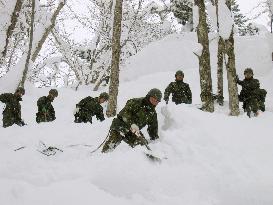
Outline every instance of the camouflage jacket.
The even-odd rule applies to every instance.
[[[128,133],[132,124],[135,124],[141,129],[147,125],[148,129],[147,130],[152,141],[153,140],[158,138],[158,127],[157,114],[155,108],[149,101],[148,97],[144,97],[146,98],[136,98],[128,100],[125,106],[119,113],[116,118],[112,121],[111,129],[114,130],[118,131],[124,134]]]
[[[176,103],[177,104],[185,103],[187,104],[191,104],[192,102],[192,94],[190,88],[188,84],[183,82],[184,81],[176,81],[170,83],[165,90],[164,95],[164,100],[167,101],[169,100],[169,95],[172,94],[172,101]]]
[[[89,96],[80,101],[76,106],[79,107],[80,111],[80,117],[84,112],[84,115],[92,117],[92,116],[96,116],[97,119],[101,121],[105,120],[104,114],[103,112],[103,108],[100,104],[98,98],[99,97],[93,98]]]
[[[55,112],[54,108],[51,103],[52,103],[52,101],[49,97],[45,96],[41,97],[40,97],[37,102],[38,109],[38,113],[36,115],[38,119],[39,117],[38,121],[50,121],[55,120]]]
[[[250,79],[245,79],[241,81],[242,80],[237,80],[237,83],[242,86],[242,89],[239,96],[240,101],[244,101],[256,96],[259,95],[260,85],[259,80],[252,78]]]
[[[3,117],[6,118],[10,118],[15,123],[21,122],[22,121],[21,116],[21,108],[20,101],[22,101],[22,98],[15,95],[11,93],[5,93],[0,95],[0,101],[6,104],[6,106],[3,112]]]

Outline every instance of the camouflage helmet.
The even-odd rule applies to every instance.
[[[253,75],[253,70],[250,68],[246,68],[244,71],[244,76],[245,74],[249,74]]]
[[[59,96],[58,95],[58,91],[55,89],[51,89],[49,92],[49,94],[55,97]]]
[[[175,74],[175,77],[179,75],[182,76],[184,76],[184,74],[182,70],[178,70]]]
[[[156,98],[160,103],[162,96],[162,94],[160,90],[156,88],[151,89],[148,93],[147,96]]]
[[[105,92],[101,93],[99,96],[99,98],[103,98],[107,101],[109,98],[109,94]]]
[[[25,89],[23,87],[19,87],[16,89],[16,93],[21,93],[23,96],[25,93]]]

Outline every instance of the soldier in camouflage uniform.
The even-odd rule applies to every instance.
[[[105,120],[103,111],[103,107],[99,104],[105,103],[103,102],[108,101],[109,97],[108,93],[105,92],[101,93],[99,97],[97,97],[93,98],[89,96],[81,100],[76,106],[76,111],[74,115],[75,117],[74,123],[80,123],[84,122],[85,123],[90,122],[92,125],[92,117],[95,116],[96,116],[97,119],[101,121]]]
[[[23,120],[21,118],[21,108],[20,101],[22,101],[22,97],[25,93],[25,92],[24,88],[20,88],[22,87],[18,88],[14,94],[10,93],[5,93],[0,95],[0,101],[6,104],[6,106],[3,112],[3,126],[4,128],[14,125],[12,124],[16,124],[19,126],[24,126],[25,124]]]
[[[55,115],[55,111],[53,106],[51,104],[58,95],[58,91],[55,89],[51,89],[49,92],[48,96],[44,96],[39,98],[37,102],[38,110],[38,111],[36,114],[36,121],[37,123],[44,122],[50,122],[55,120],[56,119]]]
[[[169,95],[172,94],[172,101],[176,104],[182,104],[180,103],[191,104],[192,102],[192,94],[190,88],[188,84],[183,82],[184,77],[184,73],[180,70],[176,72],[175,77],[175,82],[171,82],[165,90],[164,95],[164,99],[166,102],[167,105],[169,100]]]
[[[132,147],[139,145],[144,145],[148,143],[140,131],[144,127],[148,124],[148,132],[151,140],[154,140],[158,138],[158,129],[157,114],[155,108],[162,98],[162,94],[160,90],[154,88],[149,91],[146,97],[139,98],[135,98],[128,100],[125,106],[119,113],[115,119],[113,119],[111,127],[110,126],[109,136],[103,147],[102,152],[105,153],[110,151],[116,148],[120,144],[122,140],[128,144]]]
[[[242,89],[239,96],[239,101],[243,102],[243,108],[246,113],[247,111],[247,116],[248,114],[249,118],[252,111],[256,117],[258,114],[258,110],[265,111],[265,98],[267,93],[265,89],[260,89],[260,85],[259,80],[253,78],[253,71],[251,68],[247,68],[244,72],[245,78],[244,80],[240,81],[237,75],[237,83],[242,86]]]

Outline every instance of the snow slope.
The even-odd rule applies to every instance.
[[[228,101],[223,108],[216,106],[216,113],[204,113],[198,109],[200,88],[196,61],[191,61],[187,58],[181,60],[181,40],[179,36],[174,36],[149,46],[132,60],[127,69],[123,71],[118,102],[120,110],[129,98],[144,96],[151,88],[156,87],[163,90],[174,77],[174,71],[179,67],[185,67],[186,81],[190,84],[193,94],[193,104],[177,106],[171,103],[167,106],[162,102],[157,106],[160,139],[150,144],[154,154],[165,159],[160,164],[149,161],[143,153],[145,147],[137,147],[133,150],[123,143],[113,152],[108,154],[89,153],[94,149],[104,140],[109,129],[112,119],[107,119],[101,123],[94,120],[94,124],[73,124],[73,110],[76,103],[82,98],[88,95],[97,96],[98,93],[91,92],[85,87],[76,92],[72,90],[63,88],[59,90],[59,96],[54,102],[57,118],[55,122],[37,125],[35,121],[36,103],[37,98],[47,93],[49,89],[39,89],[28,86],[27,92],[22,103],[22,116],[29,125],[21,128],[16,126],[4,129],[0,126],[0,203],[7,205],[56,205],[63,204],[67,205],[82,204],[112,204],[179,205],[183,204],[192,205],[273,205],[273,169],[272,160],[273,152],[272,123],[273,119],[272,72],[272,63],[267,60],[260,64],[260,70],[254,70],[261,82],[263,87],[268,90],[267,105],[267,111],[263,113],[257,118],[249,118],[243,113],[238,117],[228,117]],[[48,157],[37,152],[39,141],[65,150],[52,157]],[[254,52],[248,59],[256,57],[263,54]],[[249,60],[245,57],[238,63],[244,65]],[[189,37],[187,41],[194,46],[184,50],[196,49],[195,45],[191,42]],[[22,146],[26,146],[23,150],[13,151]],[[168,53],[165,62],[163,53]],[[251,52],[245,49],[241,52]]]

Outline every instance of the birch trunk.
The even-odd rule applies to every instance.
[[[110,78],[109,97],[109,101],[107,111],[107,117],[111,117],[116,115],[117,105],[117,101],[119,82],[119,67],[120,59],[121,47],[120,43],[121,33],[122,11],[122,6],[123,0],[116,0],[114,15],[113,33],[112,42],[112,52],[111,71]]]

